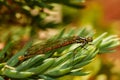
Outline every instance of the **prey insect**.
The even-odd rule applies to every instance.
[[[80,46],[79,47],[83,48],[87,43],[88,45],[88,43],[93,41],[92,37],[89,37],[85,38],[77,36],[73,36],[73,37],[66,38],[64,39],[58,40],[51,42],[47,42],[46,44],[40,45],[41,46],[37,49],[35,49],[34,48],[30,50],[28,50],[28,54],[23,55],[25,56],[21,56],[20,55],[19,60],[24,60],[32,57],[33,56],[46,53],[47,52],[57,49],[67,46],[71,44],[78,43],[80,43]],[[35,52],[33,53],[32,53],[34,49]],[[33,46],[34,47],[37,45]]]

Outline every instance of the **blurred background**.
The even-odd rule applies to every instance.
[[[57,34],[60,30],[64,28],[67,30],[73,29],[77,29],[81,27],[84,27],[92,29],[95,31],[95,36],[96,36],[104,32],[108,32],[110,34],[115,34],[119,36],[120,36],[120,0],[74,0],[60,0],[62,1],[55,0],[51,0],[47,1],[47,0],[43,3],[41,2],[25,0],[26,1],[18,0],[1,0],[0,3],[0,50],[11,40],[16,42],[15,46],[12,48],[14,49],[13,54],[17,51],[22,48],[24,44],[32,38],[41,40],[45,40]],[[80,77],[78,76],[72,77],[74,76],[66,76],[65,75],[64,80],[111,80],[120,80],[120,46],[117,46],[115,52],[110,54],[102,54],[96,57],[94,61],[90,64],[86,66],[86,69],[91,71],[91,74],[84,76]],[[63,78],[60,78],[60,80],[63,80]]]

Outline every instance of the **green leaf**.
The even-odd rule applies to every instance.
[[[50,59],[46,59],[42,65],[32,68],[31,68],[26,71],[30,72],[34,72],[36,74],[40,74],[46,71],[55,61],[55,59],[53,58],[48,58]]]
[[[4,56],[8,49],[11,47],[13,43],[11,42],[10,42],[2,49],[4,50],[0,51],[0,60],[4,58],[6,56]]]
[[[18,57],[24,55],[26,50],[32,45],[32,41],[29,41],[23,48],[22,50],[21,50],[17,53],[11,58],[7,61],[7,65],[12,66],[14,66],[19,62]]]
[[[106,32],[102,34],[93,41],[93,43],[96,47],[100,47],[99,46],[101,43],[104,37],[106,36],[107,32]]]
[[[23,62],[18,66],[17,65],[16,70],[21,71],[25,70],[31,67],[36,64],[37,64],[38,60],[40,62],[42,62],[44,57],[43,55],[39,55],[37,56],[36,56],[27,60]]]

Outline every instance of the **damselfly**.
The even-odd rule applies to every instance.
[[[36,46],[38,45],[34,45],[31,49],[28,50],[28,54],[23,55],[25,56],[20,56],[19,59],[20,60],[28,59],[29,58],[36,55],[46,53],[46,52],[61,48],[69,45],[75,43],[80,43],[80,47],[83,48],[87,43],[88,45],[88,43],[93,41],[92,37],[89,37],[85,38],[77,36],[73,36],[73,37],[66,38],[54,41],[49,42],[51,41],[45,43],[45,44],[38,46],[40,45]],[[35,46],[39,47],[37,48],[39,49],[34,49]]]

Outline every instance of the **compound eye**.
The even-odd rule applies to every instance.
[[[87,40],[88,42],[92,42],[93,41],[92,37],[88,37]]]

